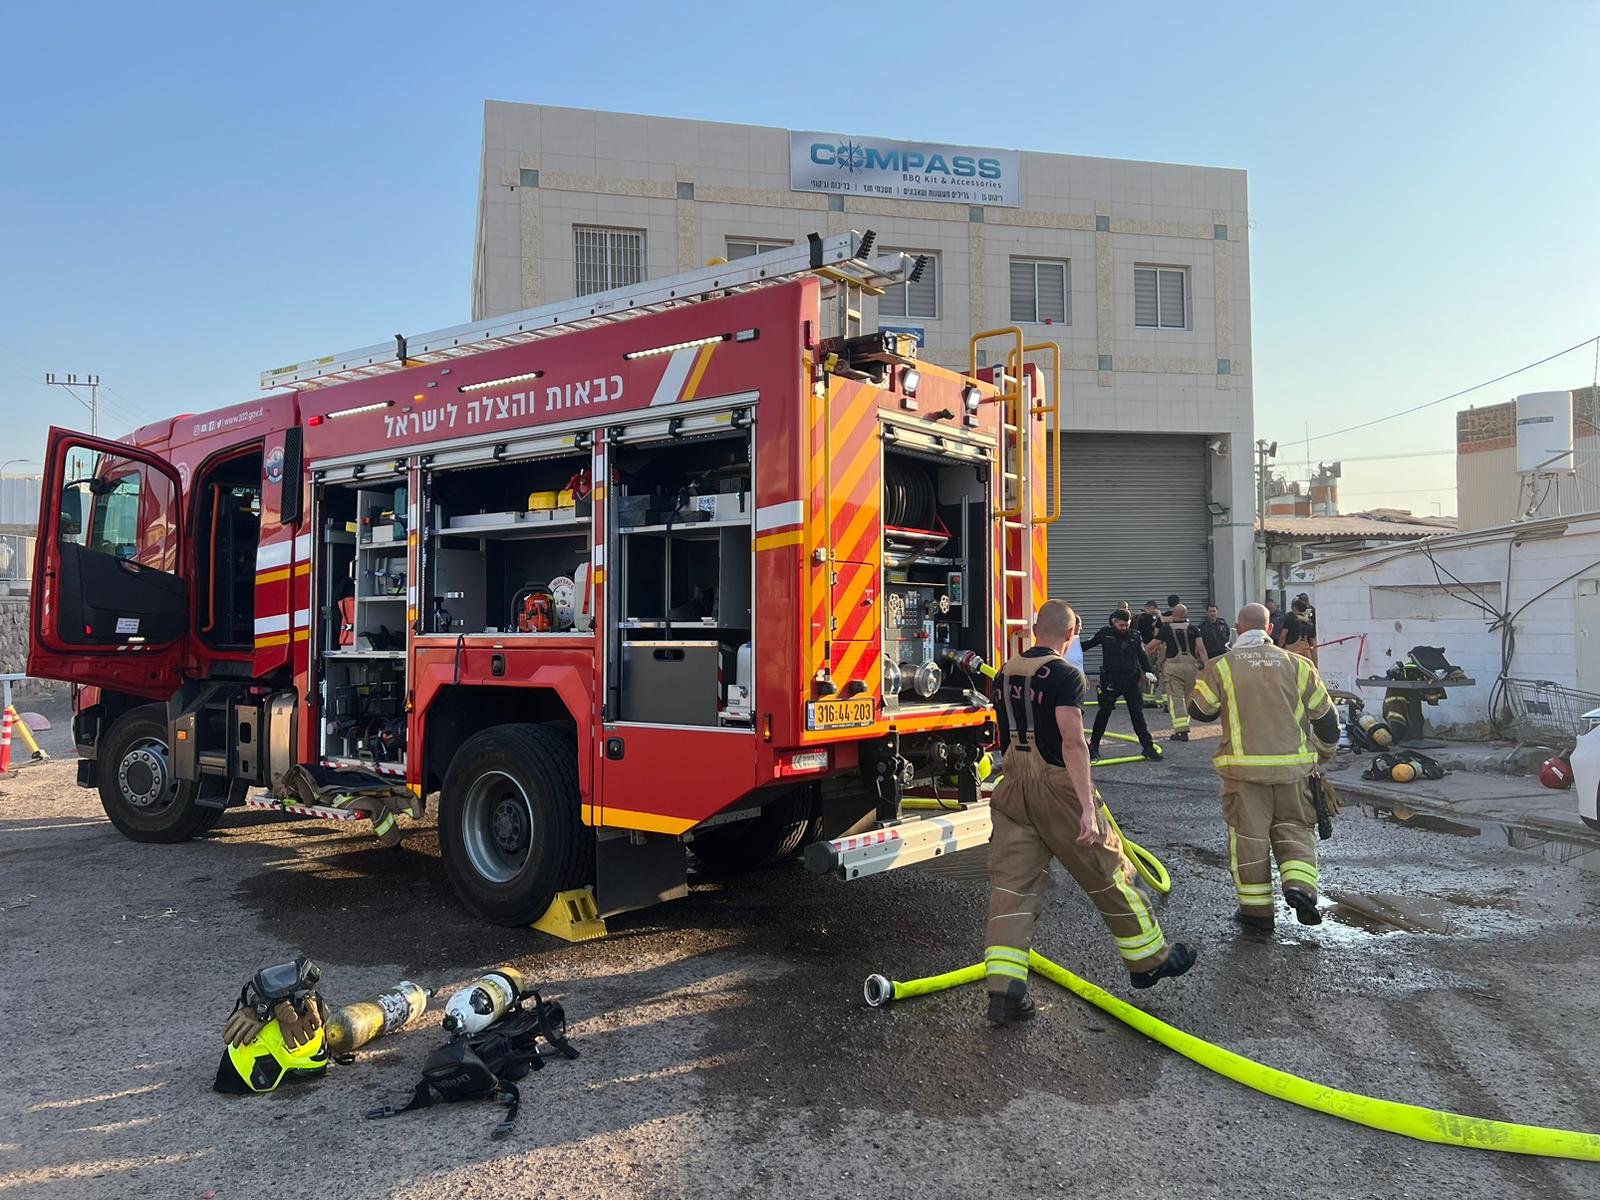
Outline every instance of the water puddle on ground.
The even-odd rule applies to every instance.
[[[1482,825],[1464,823],[1432,814],[1416,812],[1403,807],[1360,805],[1359,810],[1364,816],[1407,827],[1455,837],[1495,839],[1497,835],[1509,847],[1539,856],[1553,862],[1587,871],[1600,871],[1600,839],[1586,837],[1580,834],[1568,837],[1554,831],[1538,830],[1489,822]]]
[[[1356,892],[1330,889],[1325,895],[1336,903],[1323,911],[1325,918],[1375,934],[1387,934],[1397,932],[1452,934],[1458,932],[1458,927],[1447,915],[1450,904],[1433,898]]]

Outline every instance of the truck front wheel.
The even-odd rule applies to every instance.
[[[592,883],[594,868],[594,834],[581,821],[576,752],[571,737],[547,726],[505,725],[482,730],[464,743],[452,758],[440,795],[439,834],[443,861],[451,884],[464,906],[484,920],[507,926],[527,926],[543,915],[558,892]]]
[[[166,708],[161,705],[145,705],[123,714],[100,739],[97,754],[98,791],[108,819],[130,840],[147,843],[178,843],[214,827],[223,810],[195,803],[196,784],[178,781],[172,774]]]

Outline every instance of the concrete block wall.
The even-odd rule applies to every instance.
[[[28,648],[29,602],[27,596],[2,596],[0,600],[0,673],[11,674],[25,671]],[[21,684],[13,685],[14,696],[19,701],[32,697],[54,697],[68,695],[71,685],[57,681],[29,680]]]

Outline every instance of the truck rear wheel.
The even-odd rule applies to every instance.
[[[466,908],[484,920],[508,926],[527,926],[543,915],[558,892],[592,883],[594,868],[594,835],[581,821],[576,752],[572,737],[546,726],[504,725],[483,730],[466,741],[453,757],[441,790],[438,827],[443,861],[452,886]]]
[[[757,817],[721,828],[714,828],[695,837],[689,847],[702,866],[719,873],[731,873],[773,866],[799,852],[821,832],[821,809],[814,787],[808,785],[795,788],[767,803]]]
[[[178,843],[214,827],[224,810],[195,803],[196,784],[190,781],[178,782],[171,772],[166,706],[152,704],[133,709],[119,717],[100,740],[97,755],[98,788],[104,812],[117,829],[133,841],[148,843]]]

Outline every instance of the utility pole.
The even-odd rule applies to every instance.
[[[1265,531],[1265,513],[1267,505],[1268,475],[1268,461],[1276,456],[1278,445],[1277,441],[1269,442],[1263,439],[1256,441],[1256,452],[1258,460],[1257,473],[1257,535],[1264,543]]]
[[[99,408],[98,392],[101,378],[96,374],[89,374],[82,377],[70,373],[60,377],[54,373],[46,373],[44,381],[47,385],[60,386],[91,411],[91,434],[95,436],[99,434]],[[73,389],[85,386],[89,391],[90,397],[87,401]]]

